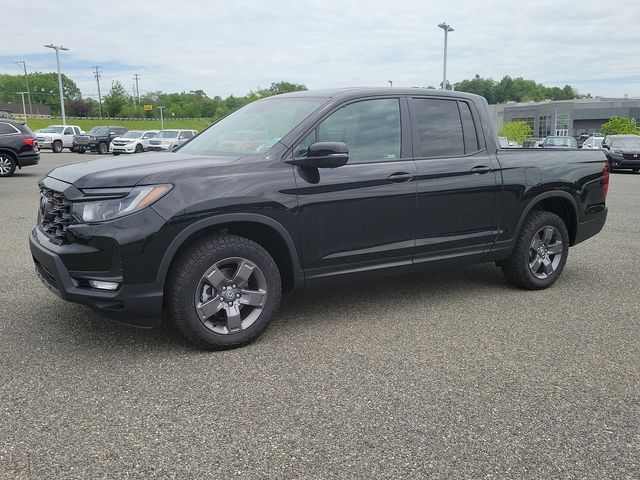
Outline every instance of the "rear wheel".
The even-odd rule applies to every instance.
[[[243,237],[232,235],[218,235],[200,241],[190,247],[177,258],[171,270],[166,289],[166,314],[179,332],[190,342],[205,349],[227,349],[246,345],[261,335],[270,323],[279,305],[281,294],[281,279],[276,263],[266,250],[256,243]]]
[[[63,145],[61,141],[57,140],[55,141],[54,141],[52,145],[52,149],[53,153],[61,153],[63,149]]]
[[[566,226],[560,217],[551,212],[534,210],[527,216],[522,227],[512,255],[502,265],[503,273],[510,282],[519,287],[533,290],[546,288],[552,285],[560,276],[564,268],[568,254],[569,238]]]
[[[636,173],[640,171],[640,168],[634,168],[632,169],[634,173]]]
[[[15,171],[17,165],[16,161],[13,157],[6,153],[0,153],[0,177],[8,177],[13,175]]]
[[[103,155],[107,153],[108,149],[108,145],[104,142],[100,142],[98,145],[97,149],[98,153]]]

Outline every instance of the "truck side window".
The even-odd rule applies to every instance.
[[[464,141],[461,120],[456,100],[435,99],[427,98],[414,98],[413,103],[417,125],[414,134],[414,141],[417,147],[415,153],[416,157],[435,157],[464,155]]]
[[[73,135],[73,133],[74,133],[72,128],[71,127],[67,127],[64,131],[64,135]]]
[[[341,108],[326,119],[318,126],[318,134],[317,141],[345,142],[349,149],[349,164],[394,160],[400,158],[401,152],[401,137],[400,108],[398,99],[377,99],[357,102]]]
[[[464,140],[465,152],[467,154],[476,152],[480,150],[478,142],[478,137],[471,111],[468,103],[459,101],[460,113],[462,120]]]

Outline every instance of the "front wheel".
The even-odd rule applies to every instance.
[[[100,142],[98,145],[97,150],[99,154],[103,155],[107,153],[108,149],[108,145],[104,142]]]
[[[77,147],[73,150],[75,150],[75,153],[82,154],[86,153],[85,152],[85,150],[86,149]]]
[[[266,250],[256,243],[243,237],[225,234],[206,238],[194,244],[179,255],[171,269],[165,293],[166,315],[176,328],[188,341],[202,348],[213,350],[234,348],[248,344],[260,336],[269,325],[278,307],[281,296],[281,278],[276,263]]]
[[[569,238],[566,226],[562,219],[554,213],[534,210],[528,215],[523,224],[511,257],[502,264],[503,273],[510,282],[519,287],[532,290],[543,289],[552,285],[559,277],[563,270],[567,259],[569,246]]]
[[[63,145],[61,141],[57,140],[58,141],[54,141],[52,145],[52,149],[53,153],[61,153],[63,149]]]
[[[143,146],[141,144],[137,144],[135,148],[135,153],[142,153],[144,150]]]

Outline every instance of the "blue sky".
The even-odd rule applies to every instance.
[[[514,2],[491,0],[455,0],[447,2],[426,0],[371,1],[293,0],[249,0],[223,1],[165,0],[111,1],[97,12],[94,5],[80,0],[65,0],[63,9],[53,1],[31,0],[29,10],[35,13],[25,22],[24,7],[15,2],[2,6],[4,42],[0,42],[0,73],[20,73],[14,61],[25,59],[30,71],[55,71],[55,54],[42,46],[54,42],[71,49],[61,54],[62,70],[76,81],[85,96],[97,94],[91,66],[103,66],[102,88],[105,92],[116,79],[131,91],[134,73],[141,74],[140,92],[156,90],[177,91],[201,89],[211,96],[242,95],[248,91],[281,80],[305,84],[310,88],[363,85],[385,86],[390,78],[396,86],[438,85],[442,75],[442,31],[436,25],[445,20],[456,29],[450,34],[448,79],[453,83],[477,74],[498,79],[507,74],[527,77],[551,86],[571,84],[584,93],[605,96],[640,96],[640,63],[638,59],[640,4],[639,0],[616,0],[614,7],[602,0]]]

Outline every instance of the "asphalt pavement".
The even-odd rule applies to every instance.
[[[170,329],[138,330],[113,324],[87,308],[62,301],[44,287],[34,273],[26,239],[34,225],[38,203],[37,180],[56,165],[97,158],[93,155],[43,153],[40,165],[22,170],[0,183],[0,478],[176,478],[305,479],[328,478],[549,478],[640,479],[640,174],[613,173],[609,196],[609,218],[602,233],[571,250],[565,272],[553,288],[535,293],[512,288],[493,265],[386,279],[285,295],[278,318],[256,343],[237,350],[211,353],[194,349]]]

